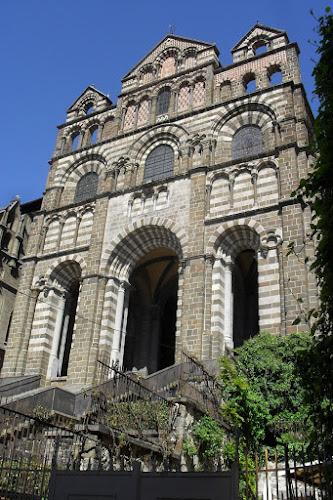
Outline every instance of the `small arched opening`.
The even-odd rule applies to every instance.
[[[254,73],[246,73],[248,74],[244,75],[243,80],[244,89],[246,93],[251,93],[255,91],[256,91],[256,78]]]

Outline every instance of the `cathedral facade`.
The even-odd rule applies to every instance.
[[[39,373],[45,385],[79,384],[86,385],[94,383],[98,361],[149,374],[179,362],[183,349],[201,359],[215,359],[261,330],[282,335],[309,328],[303,320],[293,327],[301,303],[305,311],[316,305],[316,283],[305,261],[313,255],[313,244],[306,238],[311,218],[310,209],[290,194],[312,166],[307,150],[313,119],[301,81],[297,43],[289,43],[286,32],[256,24],[232,50],[233,64],[222,67],[216,45],[169,34],[123,78],[121,93],[116,104],[93,86],[88,87],[67,111],[67,121],[60,126],[41,209],[34,219],[23,264],[19,293],[14,311],[2,375],[9,376]],[[288,256],[288,243],[295,242],[295,252]]]

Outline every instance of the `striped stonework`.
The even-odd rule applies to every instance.
[[[261,330],[281,335],[308,329],[306,322],[293,326],[301,302],[305,311],[317,305],[316,282],[308,264],[314,256],[313,242],[307,240],[312,212],[290,196],[302,177],[306,176],[314,161],[307,149],[313,119],[300,78],[297,43],[289,43],[285,32],[257,24],[232,50],[234,63],[229,66],[221,65],[215,45],[169,34],[122,79],[122,90],[116,104],[92,86],[87,88],[68,110],[66,121],[60,126],[41,209],[35,216],[23,261],[21,283],[16,302],[2,374],[10,376],[39,372],[44,384],[93,384],[97,360],[149,373],[179,361],[183,349],[202,359],[216,358]],[[160,178],[144,174],[155,149],[173,153],[173,169],[163,163],[163,154],[159,159]],[[158,108],[158,95],[168,88],[169,108],[163,115]],[[254,55],[258,35],[266,44],[267,52]],[[256,80],[256,91],[246,93],[245,87],[250,75]],[[86,180],[83,200],[75,194],[81,178]],[[281,82],[273,86],[271,76],[276,72],[281,73]],[[297,255],[288,255],[288,243],[295,243]],[[96,184],[89,189],[89,179]],[[87,112],[93,105],[93,116]]]

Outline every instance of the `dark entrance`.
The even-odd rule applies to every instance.
[[[258,333],[259,329],[258,300],[258,268],[254,250],[249,249],[241,252],[236,259],[233,272],[233,297],[234,301],[233,322],[233,332],[234,346],[238,347],[247,339]]]
[[[61,366],[59,376],[67,376],[69,358],[73,335],[79,292],[79,283],[77,280],[73,285],[66,300],[64,315],[63,320],[63,332],[61,342],[58,348],[58,358],[61,362]]]
[[[130,293],[128,322],[123,364],[126,369],[133,369],[140,370],[144,373],[152,373],[174,364],[175,354],[175,331],[178,283],[178,259],[175,253],[166,248],[159,248],[149,253],[138,262],[130,277],[132,288]]]

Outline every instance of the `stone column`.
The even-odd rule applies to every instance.
[[[57,355],[61,336],[63,324],[63,320],[66,301],[65,296],[63,295],[59,297],[58,304],[58,309],[56,321],[54,330],[52,346],[51,352],[49,360],[47,375],[47,380],[57,376],[58,368],[59,363],[58,362]],[[54,294],[54,291],[50,293]]]
[[[212,184],[210,183],[206,185],[206,196],[205,211],[205,215],[206,217],[210,217],[210,201],[212,188]]]
[[[150,118],[149,123],[151,124],[155,123],[156,119],[156,108],[157,98],[158,97],[154,96],[151,101],[151,107]]]
[[[129,300],[130,294],[130,290],[127,288],[125,292],[125,295],[123,311],[122,325],[121,332],[120,353],[119,359],[120,361],[120,365],[123,369],[126,368],[132,368],[130,367],[124,367],[123,364],[124,357],[124,353],[126,338],[127,322],[128,316]]]
[[[257,170],[253,170],[251,174],[251,180],[253,187],[253,196],[254,204],[256,207],[257,203],[257,182],[258,174]]]
[[[83,216],[79,215],[76,220],[76,225],[73,240],[73,247],[75,247],[77,242],[78,233],[80,224]]]
[[[205,140],[202,142],[203,150],[203,165],[205,166],[209,166],[211,163],[211,157],[210,159],[211,152],[210,145],[211,147],[210,140]]]
[[[84,133],[84,131],[81,131],[79,135],[79,141],[78,139],[77,149],[79,149],[83,147]]]
[[[231,259],[225,263],[224,268],[225,281],[224,302],[225,305],[224,310],[224,320],[225,328],[224,337],[225,345],[228,347],[233,348],[233,303],[232,280],[232,275],[233,263]]]
[[[168,113],[168,117],[170,118],[174,117],[175,113],[176,94],[176,92],[175,91],[171,91],[169,107]]]
[[[235,178],[234,174],[231,174],[229,177],[229,182],[230,200],[230,209],[234,208],[233,207],[234,199],[233,195],[234,187]]]
[[[63,154],[65,150],[66,140],[67,140],[66,136],[63,136],[61,139],[60,154]]]
[[[63,228],[64,224],[64,221],[59,221],[59,231],[56,244],[56,248],[59,248],[62,235]]]
[[[125,292],[125,282],[121,282],[118,289],[117,304],[115,317],[113,337],[112,347],[110,361],[110,366],[120,361],[119,360],[120,349],[123,315],[124,310]]]
[[[100,123],[98,129],[97,137],[96,142],[101,142],[102,140],[103,131],[105,123],[104,125],[104,123]]]
[[[26,331],[30,333],[24,338],[19,355],[18,365],[25,366],[28,355],[28,352],[31,334],[34,315],[38,299],[41,291],[35,288],[31,290],[29,307],[27,313],[25,324]]]

